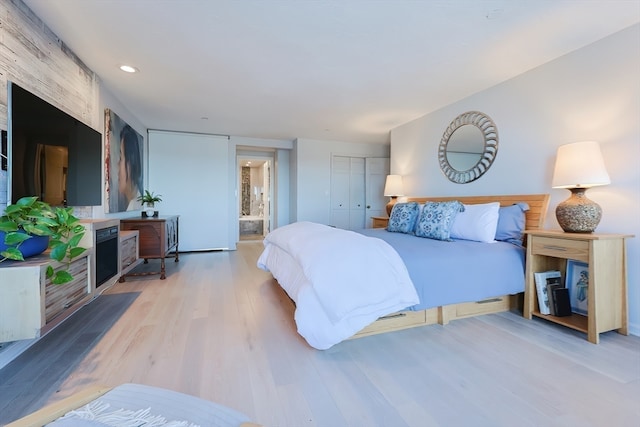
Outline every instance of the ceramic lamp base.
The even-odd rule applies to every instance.
[[[574,188],[569,190],[573,193],[570,198],[559,204],[556,208],[556,217],[560,226],[565,232],[582,233],[590,233],[594,231],[601,220],[602,212],[601,208],[598,204],[587,198],[585,194],[587,188]]]
[[[391,216],[391,212],[393,208],[393,207],[397,201],[397,196],[391,196],[391,198],[389,202],[386,206],[387,215],[390,217]]]

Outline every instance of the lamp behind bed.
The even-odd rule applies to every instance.
[[[394,205],[397,201],[397,196],[404,196],[403,184],[401,175],[387,175],[384,190],[384,196],[392,197],[386,206],[386,210],[389,217]]]

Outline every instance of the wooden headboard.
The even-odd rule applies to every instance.
[[[500,206],[509,206],[519,202],[524,202],[528,204],[530,209],[525,213],[526,217],[526,230],[543,228],[548,207],[550,194],[526,194],[524,195],[507,195],[485,196],[463,196],[441,197],[408,197],[406,201],[414,201],[420,203],[424,203],[427,201],[435,201],[433,202],[456,200],[466,204],[475,204],[495,202],[500,202]]]

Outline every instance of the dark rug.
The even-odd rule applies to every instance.
[[[8,423],[42,407],[68,376],[137,298],[140,293],[120,293],[100,296],[81,308],[32,345],[24,352],[0,370],[0,426]]]

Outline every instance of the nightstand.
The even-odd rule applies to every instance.
[[[567,233],[560,230],[528,230],[524,232],[528,235],[524,305],[524,318],[531,319],[533,315],[585,333],[588,340],[596,345],[599,341],[599,333],[614,330],[624,335],[628,334],[626,256],[625,239],[634,236],[625,234]],[[541,314],[539,310],[534,273],[550,270],[559,270],[565,279],[567,259],[581,261],[588,264],[589,282],[587,294],[587,316],[574,313],[570,316],[562,317]]]
[[[389,218],[387,217],[377,216],[373,216],[372,218],[371,216],[372,222],[372,228],[385,228],[387,227]]]

